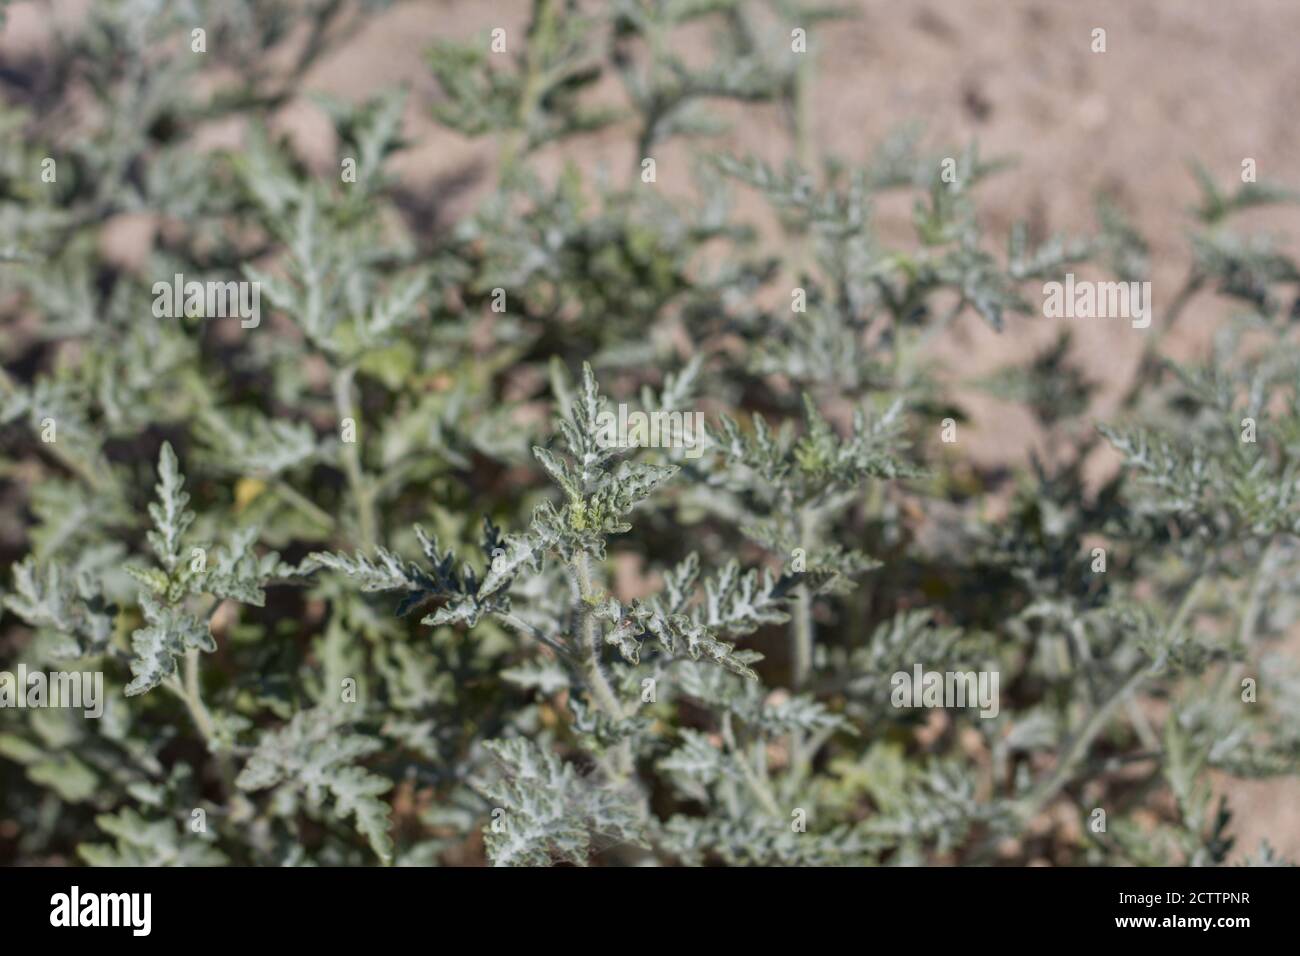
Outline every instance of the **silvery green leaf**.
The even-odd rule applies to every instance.
[[[131,638],[133,658],[130,665],[133,677],[124,690],[128,697],[148,692],[177,671],[176,659],[191,650],[214,652],[217,647],[206,623],[176,607],[161,604],[152,597],[142,593],[140,598],[141,608],[148,626],[134,631]]]
[[[473,627],[478,621],[482,608],[474,597],[466,597],[453,601],[439,608],[432,614],[422,618],[421,623],[436,627],[441,625],[462,624],[468,627]]]
[[[266,596],[263,587],[270,579],[288,575],[289,569],[280,562],[278,553],[271,552],[259,558],[252,548],[260,533],[257,527],[249,526],[232,532],[228,545],[217,550],[215,566],[195,579],[194,588],[221,598],[231,598],[251,606],[260,607],[264,605]]]
[[[366,838],[376,855],[386,863],[392,860],[393,845],[388,833],[389,805],[378,797],[389,790],[392,782],[356,766],[354,762],[382,748],[381,741],[354,733],[345,726],[343,714],[327,709],[297,712],[285,727],[265,732],[235,782],[243,790],[254,791],[278,787],[276,797],[287,814],[302,800],[307,810],[316,813],[332,798],[334,816],[353,819],[358,832]]]
[[[541,555],[538,541],[531,535],[509,535],[503,540],[504,547],[497,549],[500,553],[491,554],[489,568],[478,590],[478,597],[482,599],[492,595],[505,586],[524,568],[538,569]]]
[[[349,766],[336,770],[328,784],[335,801],[335,813],[341,817],[353,816],[358,832],[365,837],[378,857],[386,863],[391,862],[393,853],[393,843],[389,833],[389,805],[378,797],[392,788],[392,782],[356,766]]]
[[[319,457],[320,451],[315,433],[308,423],[279,419],[271,419],[247,409],[227,412],[209,408],[203,416],[200,432],[209,446],[205,456],[212,464],[229,473],[270,479]]]
[[[12,566],[14,592],[4,597],[4,606],[33,625],[68,631],[75,629],[76,619],[71,603],[70,589],[64,583],[62,566],[54,561],[46,565],[42,572],[31,557]]]
[[[488,741],[484,746],[495,756],[500,769],[495,779],[479,784],[480,793],[493,805],[492,819],[484,826],[484,838],[492,863],[497,866],[538,866],[561,861],[584,866],[606,840],[642,845],[644,822],[629,794],[578,776],[572,765],[563,763],[557,755],[523,739]]]
[[[187,508],[190,496],[183,489],[185,478],[180,472],[178,461],[170,443],[164,442],[160,454],[158,469],[159,482],[155,487],[158,501],[149,505],[149,513],[156,529],[148,532],[148,540],[161,564],[170,574],[180,561],[181,539],[195,519],[195,513]]]
[[[766,734],[783,735],[795,733],[807,734],[828,731],[842,730],[853,733],[853,728],[843,715],[834,713],[824,704],[806,695],[800,695],[767,702],[756,714],[754,721]]]
[[[577,477],[572,474],[566,462],[543,447],[534,446],[533,451],[534,455],[554,481],[558,484],[570,499],[578,499],[582,497]]]
[[[535,689],[544,696],[549,696],[561,690],[565,690],[572,685],[567,671],[553,660],[531,660],[515,667],[507,668],[501,672],[502,678],[512,684],[524,689]]]
[[[742,575],[739,563],[733,559],[715,576],[705,581],[705,600],[701,610],[701,622],[718,632],[739,635],[749,634],[765,625],[782,624],[789,620],[789,616],[784,610],[785,596],[782,584],[773,577],[770,571],[764,570],[761,577],[755,568]]]
[[[720,747],[710,742],[708,736],[698,731],[687,728],[681,731],[681,744],[658,763],[658,767],[671,775],[675,784],[689,798],[701,801],[708,800],[709,787],[721,777],[735,774],[735,769],[729,766],[729,760]]]
[[[62,656],[82,656],[102,653],[112,637],[116,608],[106,602],[97,586],[84,574],[76,576],[75,581],[59,562],[49,562],[42,568],[29,556],[13,566],[13,591],[3,597],[3,606],[36,627],[48,629],[68,639],[67,649]]]
[[[644,627],[651,633],[670,656],[684,655],[693,660],[707,659],[740,676],[753,680],[759,679],[743,657],[738,655],[734,645],[717,639],[707,626],[694,621],[686,615],[670,615],[654,612],[644,616]]]
[[[212,837],[190,832],[183,824],[168,818],[150,820],[127,808],[115,814],[104,814],[96,817],[97,826],[115,842],[108,844],[80,844],[77,854],[91,866],[123,867],[190,866],[219,866],[228,862],[224,854],[212,846]]]
[[[338,553],[314,552],[308,557],[313,565],[333,569],[355,579],[363,591],[371,592],[397,590],[415,590],[420,587],[420,583],[407,564],[400,557],[381,547],[376,549],[377,562],[359,552],[354,556]]]

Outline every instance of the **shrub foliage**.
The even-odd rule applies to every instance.
[[[1080,237],[985,234],[977,201],[980,183],[1008,165],[905,127],[864,160],[823,155],[810,131],[817,38],[843,11],[798,0],[535,2],[527,30],[439,41],[428,53],[429,88],[353,102],[312,97],[332,128],[332,160],[312,163],[273,129],[278,109],[301,98],[305,74],[386,4],[329,0],[102,0],[0,79],[0,339],[5,541],[3,668],[103,671],[104,716],[48,707],[0,710],[0,854],[11,861],[107,864],[771,864],[1279,862],[1269,847],[1236,847],[1224,780],[1298,773],[1300,673],[1275,647],[1295,618],[1300,473],[1300,273],[1275,240],[1241,231],[1239,211],[1295,199],[1287,190],[1199,170],[1182,288],[1158,291],[1151,328],[1112,327],[1143,344],[1133,386],[1102,414],[1066,331],[1030,360],[973,383],[937,363],[934,345],[972,320],[1014,337],[1042,318],[1042,285],[1077,269],[1129,282],[1151,278],[1147,243],[1109,201]],[[430,124],[484,143],[493,182],[453,224],[392,170]],[[967,454],[980,439],[965,414],[974,388],[1026,409],[1037,431],[1029,464],[989,468]],[[915,668],[999,675],[998,712],[897,707],[891,676]],[[173,278],[258,284],[262,321],[157,314],[155,285]],[[620,410],[702,414],[698,443],[626,448],[602,440],[601,426]],[[1214,297],[1221,329],[1201,362],[1170,362],[1164,343],[1189,303]],[[765,157],[737,154],[719,134],[751,111],[789,130]],[[897,194],[914,201],[911,230],[877,228],[872,209]],[[591,136],[622,142],[620,169],[578,165]],[[150,224],[143,255],[123,255],[112,229],[128,219]],[[235,124],[237,147],[205,134]]]

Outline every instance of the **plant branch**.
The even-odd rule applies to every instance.
[[[362,546],[366,552],[373,551],[378,543],[376,536],[376,518],[372,492],[365,478],[362,465],[359,442],[342,442],[342,455],[345,472],[357,512],[358,528]],[[353,387],[356,370],[355,365],[349,365],[337,371],[334,382],[334,394],[337,411],[341,424],[346,418],[356,422],[355,402],[353,395]]]
[[[303,495],[281,478],[274,483],[273,490],[283,501],[325,529],[332,530],[336,523],[334,517]]]
[[[738,744],[732,727],[731,712],[723,712],[721,724],[721,732],[725,745],[735,758],[744,780],[766,811],[774,817],[781,817],[781,811],[769,786],[756,773]]]
[[[562,658],[571,662],[575,659],[571,650],[560,642],[547,635],[540,629],[530,624],[511,612],[496,612],[495,616],[501,623],[515,631],[537,640],[553,651]]]

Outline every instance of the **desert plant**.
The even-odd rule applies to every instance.
[[[0,125],[16,145],[0,161],[5,547],[12,567],[3,597],[5,670],[103,672],[107,690],[101,719],[50,706],[0,710],[0,818],[18,824],[0,843],[8,860],[117,864],[574,863],[1234,863],[1230,802],[1216,799],[1212,775],[1296,775],[1300,761],[1300,673],[1270,648],[1294,621],[1300,466],[1300,271],[1274,242],[1233,230],[1235,212],[1296,196],[1253,182],[1229,193],[1202,170],[1185,283],[1145,330],[1142,368],[1111,420],[1093,422],[1095,386],[1075,365],[1067,331],[1031,361],[970,384],[936,362],[932,345],[970,315],[1009,335],[1042,317],[1044,284],[1089,266],[1131,283],[1150,278],[1147,244],[1108,199],[1091,237],[985,236],[977,203],[981,181],[1009,166],[904,128],[864,162],[819,155],[810,122],[817,29],[845,11],[787,0],[624,0],[606,5],[535,0],[529,31],[440,41],[428,56],[441,95],[427,103],[395,90],[356,104],[320,97],[337,156],[322,170],[271,131],[274,110],[299,97],[306,70],[381,3],[107,0],[3,84]],[[419,214],[387,161],[408,146],[409,109],[492,144],[496,178],[472,212],[444,231]],[[1043,436],[1028,466],[986,470],[963,460],[969,385],[1027,407]],[[928,711],[899,702],[897,676],[920,668],[996,677],[993,706]],[[173,277],[256,287],[266,315],[219,318],[165,307]],[[1202,364],[1169,362],[1164,339],[1192,298],[1205,294],[1230,310]],[[732,155],[718,105],[781,113],[791,134],[781,157]],[[593,130],[626,134],[631,164],[594,175],[572,159]],[[151,217],[149,248],[133,261],[106,247],[103,230],[124,212]],[[902,190],[915,199],[910,239],[876,230],[872,204]],[[199,135],[216,120],[239,122],[239,148],[208,148]],[[773,230],[740,221],[734,191],[771,206]],[[681,159],[664,189],[666,150],[696,154],[689,198]],[[705,65],[682,52],[706,28],[715,33]],[[1098,482],[1088,469],[1107,453],[1121,462]],[[615,435],[617,420],[673,426]],[[555,176],[539,155],[570,158]]]

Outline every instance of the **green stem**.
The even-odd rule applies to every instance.
[[[210,750],[215,736],[215,727],[212,721],[211,715],[202,699],[199,681],[199,665],[198,656],[200,652],[196,648],[185,652],[183,681],[174,676],[165,681],[165,686],[184,702],[197,728]]]
[[[600,662],[600,633],[591,607],[595,600],[588,554],[579,551],[573,563],[578,585],[578,605],[580,638],[585,662],[584,667],[588,683],[597,706],[612,720],[621,721],[624,717],[624,711],[605,674]],[[621,776],[626,776],[630,771],[632,762],[629,742],[625,740],[620,744],[616,758],[616,771]]]
[[[1127,409],[1134,407],[1143,389],[1151,383],[1147,372],[1154,366],[1160,353],[1160,347],[1190,302],[1201,289],[1205,280],[1194,268],[1189,274],[1166,311],[1165,320],[1146,339],[1137,372],[1129,389],[1122,400],[1121,407]]]
[[[1239,643],[1243,646],[1247,645],[1252,638],[1256,629],[1259,616],[1262,611],[1264,594],[1269,584],[1272,559],[1276,549],[1277,539],[1272,537],[1262,550],[1254,570],[1245,606],[1240,619],[1237,638]]]
[[[221,785],[230,802],[230,818],[235,821],[251,819],[253,805],[238,789],[235,783],[236,774],[227,749],[217,750],[214,746],[216,739],[216,729],[210,713],[202,697],[200,679],[200,651],[191,648],[185,655],[183,681],[174,676],[164,681],[164,685],[184,702],[209,752],[213,755]],[[217,601],[212,608],[213,613],[221,602]]]
[[[815,637],[815,625],[813,619],[813,597],[807,585],[800,584],[796,590],[796,603],[794,611],[792,636],[793,640],[791,685],[796,692],[805,688],[811,675]],[[801,506],[796,513],[796,530],[798,545],[803,551],[806,561],[809,542],[815,537],[814,529],[816,522],[815,515]],[[791,736],[790,743],[791,766],[795,768],[803,767],[813,756],[807,749],[807,741],[802,733],[796,730]]]
[[[802,54],[794,75],[794,100],[793,105],[796,158],[799,165],[807,175],[813,175],[815,158],[812,130],[812,52]]]
[[[1125,709],[1129,719],[1133,726],[1136,733],[1144,748],[1149,751],[1159,751],[1162,747],[1159,739],[1135,698],[1130,697],[1125,703]]]
[[[633,158],[633,179],[640,178],[642,160],[650,157],[658,137],[658,125],[672,105],[659,94],[658,81],[667,38],[657,21],[653,20],[647,24],[646,42],[648,53],[644,79],[644,89],[649,92],[649,99],[637,138],[636,153]]]
[[[376,518],[373,497],[363,472],[359,441],[342,442],[342,455],[345,472],[357,512],[360,543],[364,551],[371,552],[377,546],[376,529]],[[356,423],[355,401],[353,395],[353,385],[356,372],[356,365],[349,365],[337,371],[334,382],[334,394],[337,412],[340,422],[350,418]]]
[[[737,764],[746,783],[767,812],[774,817],[782,817],[781,811],[771,790],[765,781],[758,776],[738,744],[732,728],[731,713],[728,711],[723,713],[721,728],[723,739],[729,751],[735,756]]]
[[[792,685],[795,690],[803,688],[811,674],[815,633],[812,611],[812,594],[806,585],[800,584],[796,590],[796,605],[793,623],[793,638]],[[816,518],[801,507],[797,513],[796,528],[798,547],[803,550],[806,559],[809,543],[815,536]]]
[[[1277,547],[1277,538],[1271,538],[1262,550],[1253,571],[1245,603],[1242,610],[1237,633],[1237,642],[1243,649],[1248,645],[1256,630],[1259,616],[1263,609],[1263,598],[1270,581],[1272,559]],[[1213,696],[1219,696],[1231,677],[1234,669],[1230,660],[1224,666],[1216,681]]]
[[[800,783],[810,777],[815,756],[835,732],[835,728],[824,728],[805,739],[802,733],[796,731],[793,738],[790,778],[794,783]]]
[[[915,342],[908,344],[906,331],[899,322],[895,322],[894,378],[895,389],[905,392],[911,388],[917,368],[925,354],[941,335],[949,329],[967,305],[967,301],[963,296],[945,313],[922,332],[917,335]]]
[[[516,632],[521,633],[538,641],[548,647],[565,660],[573,660],[573,655],[570,650],[558,641],[548,636],[538,628],[530,624],[511,612],[497,612],[496,616],[499,621]]]
[[[795,159],[798,166],[812,183],[816,180],[816,161],[815,144],[812,132],[812,51],[799,55],[799,65],[795,68],[790,103],[792,119]],[[811,273],[815,263],[814,238],[810,227],[805,224],[795,233],[791,268],[793,281],[802,282],[804,273]]]
[[[500,149],[500,180],[510,179],[519,161],[532,149],[530,129],[533,114],[538,107],[544,88],[545,73],[539,68],[539,51],[553,48],[556,16],[552,0],[535,0],[527,52],[524,59],[524,79],[515,115],[516,128],[507,135]]]
[[[308,518],[328,530],[333,530],[335,523],[335,519],[309,499],[304,496],[285,481],[281,479],[276,481],[273,486],[275,493],[287,504],[295,508]]]

